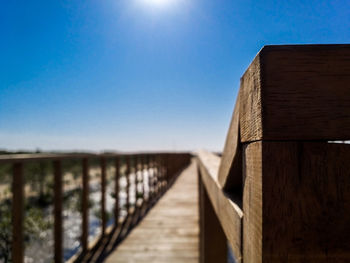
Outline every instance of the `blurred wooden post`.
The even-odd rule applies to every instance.
[[[115,200],[114,213],[115,223],[115,227],[117,227],[119,222],[119,186],[120,170],[119,161],[119,157],[116,157],[115,160]]]
[[[88,228],[89,230],[88,224],[88,220],[89,200],[89,175],[88,160],[87,158],[83,158],[82,165],[83,166],[82,173],[82,248],[85,253],[88,249]]]
[[[152,155],[150,156],[150,160],[152,171],[152,187],[153,191],[152,196],[152,201],[154,202],[156,199],[156,175],[155,171],[154,167],[155,169],[154,159],[154,155]]]
[[[105,233],[106,227],[106,186],[106,159],[103,157],[101,157],[101,198],[101,207],[102,231],[102,235],[106,234]]]
[[[62,169],[60,160],[56,160],[53,162],[54,174],[54,259],[55,263],[61,263],[63,259],[63,232],[62,211],[62,204],[63,200],[62,195],[63,190],[62,179]]]
[[[156,155],[155,160],[155,165],[157,172],[158,179],[159,183],[158,181],[159,191],[159,196],[161,196],[163,192],[163,177],[162,173],[160,169],[160,162],[159,155]]]
[[[13,164],[13,171],[12,192],[13,196],[12,213],[12,259],[13,263],[23,263],[24,259],[24,235],[23,230],[24,210],[23,212],[24,206],[24,188],[23,167],[23,163],[18,162]]]
[[[146,199],[145,198],[146,189],[145,184],[146,186],[145,181],[145,171],[147,171],[146,155],[143,155],[141,163],[142,169],[142,175],[143,181],[142,185],[143,189],[143,201],[144,203]]]
[[[199,201],[200,233],[200,263],[226,263],[228,255],[227,248],[227,240],[210,200],[207,193],[202,181],[200,174],[198,175],[199,185]]]
[[[126,156],[126,174],[125,172],[126,180],[126,192],[127,196],[126,203],[127,215],[129,215],[130,203],[130,170],[131,172],[130,163],[130,156]]]
[[[143,182],[143,170],[142,155],[139,155],[138,162],[139,169],[139,173],[138,173],[140,176],[137,186],[137,189],[141,189],[140,190],[142,194],[141,196],[142,202],[142,204],[144,199]]]

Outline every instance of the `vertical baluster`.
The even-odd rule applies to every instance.
[[[82,243],[83,253],[87,251],[88,249],[88,207],[89,199],[88,201],[89,189],[89,178],[88,169],[89,171],[88,164],[88,159],[84,158],[82,162],[83,169],[82,170],[82,188],[83,186],[82,193]]]
[[[161,195],[165,192],[165,180],[163,172],[161,168],[160,157],[158,154],[157,159],[157,168],[159,172],[160,183],[160,187]]]
[[[115,227],[119,226],[118,225],[119,219],[119,184],[120,170],[119,161],[119,157],[116,157],[115,160],[115,205],[114,209]]]
[[[146,159],[147,167],[148,185],[148,203],[152,202],[151,201],[151,175],[150,168],[151,168],[149,155],[147,155]]]
[[[162,156],[161,162],[161,166],[162,172],[164,175],[166,179],[167,183],[167,188],[169,188],[171,184],[171,180],[170,173],[168,171],[168,165],[165,159],[166,157],[167,156]]]
[[[106,159],[103,157],[101,157],[101,206],[102,230],[102,235],[106,234],[105,233],[106,227],[106,186]]]
[[[142,161],[141,164],[142,168],[142,172],[143,184],[142,183],[143,191],[143,202],[145,202],[146,198],[145,199],[146,195],[145,197],[146,190],[146,186],[145,182],[146,182],[145,178],[147,169],[146,155],[143,155]],[[148,172],[147,175],[148,177]]]
[[[150,180],[150,203],[152,203],[154,199],[155,190],[154,187],[154,175],[153,162],[151,154],[149,157],[149,164]]]
[[[63,200],[62,195],[63,190],[62,179],[62,171],[61,160],[57,160],[53,162],[54,174],[54,259],[55,263],[61,263],[63,256],[63,233],[62,212],[62,204]]]
[[[14,163],[13,168],[13,172],[12,191],[13,195],[12,214],[12,261],[15,263],[23,263],[24,257],[24,253],[23,222],[24,216],[23,218],[24,210],[23,212],[24,204],[24,191],[23,187],[24,183],[23,172],[23,163]]]
[[[152,155],[153,171],[154,181],[153,179],[154,193],[154,198],[156,201],[158,194],[158,174],[155,168],[156,168],[155,160],[155,156],[153,155]]]
[[[141,194],[141,198],[142,202],[141,204],[143,204],[144,196],[144,191],[143,184],[144,186],[143,175],[144,177],[143,170],[143,166],[142,159],[143,161],[142,155],[139,155],[139,163],[138,161],[139,167],[139,186]]]
[[[159,169],[159,162],[158,158],[159,156],[157,155],[156,154],[154,158],[155,162],[155,166],[157,181],[157,193],[158,197],[160,197],[162,193],[162,175]]]
[[[127,197],[126,202],[127,216],[129,215],[130,201],[130,190],[129,192],[130,184],[130,169],[131,171],[130,164],[130,156],[126,156],[126,174],[125,172],[126,180],[126,191]]]
[[[139,166],[138,160],[139,162],[139,155],[135,155],[135,159],[134,157],[135,163],[134,165],[135,169],[135,175],[134,179],[135,187],[135,208],[137,207],[138,203],[138,197],[139,181],[139,168],[138,164]]]

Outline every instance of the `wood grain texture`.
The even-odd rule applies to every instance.
[[[223,151],[219,169],[219,173],[218,180],[221,187],[226,191],[242,191],[242,159],[240,139],[239,120],[240,97],[238,94],[234,111]]]
[[[350,138],[350,45],[293,45],[291,46],[265,46],[256,57],[241,80],[241,87],[240,98],[241,102],[240,117],[241,141],[246,142],[261,140],[349,140]]]
[[[220,224],[220,222],[215,212],[210,200],[207,192],[203,184],[201,179],[201,175],[199,173],[198,177],[199,187],[199,201],[200,237],[200,263],[226,263],[228,258],[227,241],[225,234]]]
[[[261,54],[259,53],[255,58],[244,74],[241,78],[240,90],[239,92],[240,102],[239,107],[240,105],[239,113],[240,111],[240,133],[241,141],[245,142],[248,141],[256,140],[256,138],[262,138],[263,133],[262,128],[262,122],[261,87],[261,67],[260,58]]]
[[[244,214],[243,221],[243,262],[255,263],[259,263],[263,262],[262,259],[262,206],[263,205],[262,200],[262,157],[262,146],[261,142],[246,144],[243,148],[243,210]]]
[[[244,233],[243,244],[245,262],[308,262],[312,263],[335,262],[350,262],[350,243],[348,238],[350,234],[350,165],[350,145],[309,142],[255,142],[246,146],[244,150],[245,163],[244,168],[245,175],[244,197],[243,201],[244,217],[243,229]]]
[[[107,263],[132,262],[153,262],[157,263],[170,262],[198,262],[199,258],[199,231],[197,175],[196,165],[193,161],[190,166],[184,170],[172,187],[164,195],[140,223],[128,236],[123,242],[106,260]]]
[[[227,197],[222,190],[218,182],[218,170],[220,162],[220,157],[208,152],[203,151],[198,154],[198,160],[199,168],[203,184],[204,185],[214,209],[234,254],[237,263],[242,262],[242,223],[243,213],[240,207],[241,203],[240,199],[233,196]]]

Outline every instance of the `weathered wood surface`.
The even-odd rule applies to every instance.
[[[193,161],[190,166],[184,170],[172,187],[164,195],[140,223],[106,260],[107,263],[132,262],[157,262],[161,263],[166,262],[198,262],[199,256],[199,239],[198,196],[197,171],[195,163]]]
[[[199,263],[227,263],[228,255],[227,243],[227,239],[224,233],[219,220],[216,214],[207,192],[204,186],[200,175],[198,176],[199,188],[199,208],[200,230],[200,256]]]
[[[244,184],[243,207],[244,212],[243,233],[244,262],[254,263],[259,262],[308,262],[312,263],[335,262],[350,262],[350,244],[349,240],[350,232],[350,145],[316,142],[255,142],[244,146]]]
[[[293,45],[289,46],[265,46],[258,54],[241,79],[240,102],[240,129],[242,142],[250,142],[260,140],[345,140],[350,139],[350,45]]]
[[[231,246],[237,263],[241,262],[242,258],[242,223],[243,213],[241,209],[241,205],[240,196],[226,196],[219,185],[218,178],[218,172],[220,161],[220,157],[208,152],[203,151],[198,154],[198,161],[201,178],[217,216],[218,217],[225,234]]]
[[[219,169],[219,175],[218,180],[221,187],[226,191],[242,191],[242,163],[241,146],[240,139],[239,120],[240,97],[238,94],[237,98],[234,111],[231,122],[228,132],[223,152]]]

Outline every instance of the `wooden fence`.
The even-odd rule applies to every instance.
[[[107,235],[106,228],[106,161],[114,160],[115,172],[115,200],[114,213],[115,223],[114,227],[118,227],[118,221],[120,208],[118,198],[119,194],[120,160],[126,160],[126,170],[125,174],[127,183],[126,189],[127,199],[126,204],[128,216],[130,212],[130,174],[132,171],[135,175],[138,171],[148,171],[153,168],[153,176],[148,180],[149,194],[145,195],[145,191],[143,191],[142,204],[151,207],[156,200],[167,190],[176,178],[179,171],[189,164],[191,155],[186,153],[153,153],[151,154],[130,154],[126,155],[116,154],[103,154],[99,155],[91,154],[39,154],[17,155],[0,155],[0,163],[12,164],[13,177],[12,184],[12,262],[17,263],[24,263],[24,203],[25,199],[24,188],[25,175],[24,170],[25,165],[29,162],[38,162],[47,161],[52,162],[54,178],[54,207],[53,211],[54,215],[54,261],[58,263],[63,261],[63,219],[62,212],[63,195],[62,162],[68,160],[80,160],[82,169],[82,197],[81,212],[82,220],[81,229],[82,229],[80,254],[77,259],[81,258],[90,250],[94,248],[88,243],[89,227],[88,216],[89,206],[89,160],[99,158],[101,191],[101,221],[102,233],[100,239]],[[142,176],[141,181],[145,178]]]
[[[290,46],[266,46],[257,55],[241,79],[241,84],[221,161],[218,156],[202,151],[198,156],[199,169],[201,230],[200,249],[201,262],[227,262],[227,242],[232,250],[236,261],[248,263],[301,262],[350,262],[350,145],[336,142],[350,139],[350,45],[294,45]]]

